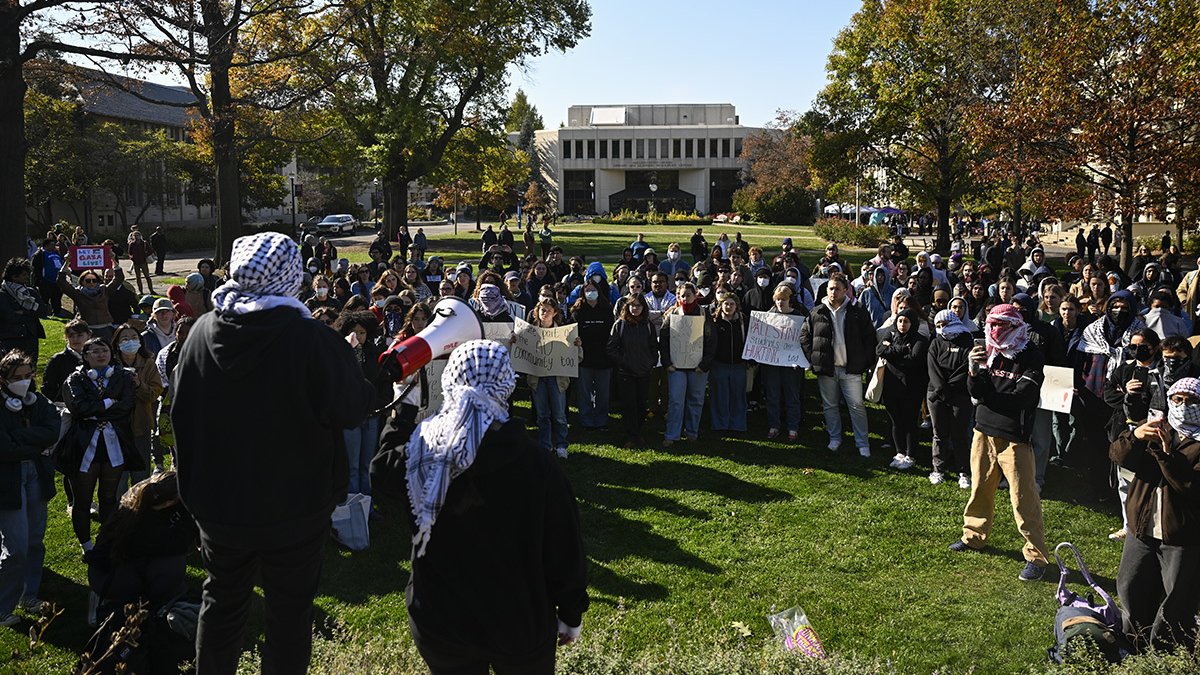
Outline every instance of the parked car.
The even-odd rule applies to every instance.
[[[360,223],[354,216],[347,214],[335,214],[324,217],[321,221],[310,227],[305,231],[319,235],[326,234],[354,234]]]

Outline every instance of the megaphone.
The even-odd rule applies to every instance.
[[[384,372],[390,373],[396,381],[405,379],[433,360],[450,354],[458,345],[471,340],[483,339],[483,326],[474,310],[464,301],[454,296],[448,296],[438,301],[432,310],[434,316],[430,324],[417,335],[404,339],[398,338],[379,356],[379,362]]]

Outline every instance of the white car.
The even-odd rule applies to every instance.
[[[354,234],[359,224],[358,220],[350,214],[336,214],[334,215],[328,215],[314,226],[316,234]]]

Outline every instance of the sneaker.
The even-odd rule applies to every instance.
[[[664,439],[662,446],[665,448],[670,448],[674,445],[675,441],[671,439]]]
[[[960,474],[958,481],[959,487],[963,489],[970,489],[972,485],[971,478],[964,474]]]
[[[1037,566],[1037,565],[1031,562],[1027,562],[1024,568],[1018,578],[1022,581],[1033,581],[1042,579],[1046,568]]]
[[[931,484],[936,485],[944,482],[945,477],[943,473],[935,471],[930,473],[928,479]]]
[[[915,464],[914,460],[910,457],[904,456],[897,466],[895,467],[897,470],[904,471],[912,468]]]
[[[90,514],[94,516],[98,516],[100,511],[99,510],[99,506],[97,502],[92,502],[89,510]]]
[[[698,440],[698,434],[685,434],[685,437],[687,441],[693,442]]]
[[[1116,541],[1120,541],[1125,539],[1127,533],[1125,528],[1122,528],[1108,535],[1108,539]]]
[[[0,627],[11,627],[15,625],[21,621],[21,617],[20,617],[15,614],[10,614],[0,619]]]
[[[776,428],[768,429],[767,438],[770,439],[775,439],[780,435],[780,430]]]
[[[858,451],[861,457],[866,458],[870,458],[871,455],[869,446],[858,447]]]
[[[904,454],[897,453],[893,458],[890,464],[889,463],[889,467],[894,469],[898,468],[905,458]]]
[[[963,552],[972,551],[971,547],[964,542],[960,539],[949,545],[948,549],[953,552]]]
[[[32,614],[37,614],[41,612],[47,603],[41,599],[35,598],[22,598],[18,605],[23,610]]]
[[[835,452],[839,450],[841,442],[835,439],[830,441],[827,446],[830,451]]]
[[[930,429],[931,428],[931,424],[929,419],[924,419],[920,424],[920,428],[924,430]]]
[[[788,431],[788,440],[791,444],[797,442],[798,438],[798,431]]]
[[[568,454],[568,450],[566,445],[559,445],[555,451],[558,457],[563,459],[567,458]]]

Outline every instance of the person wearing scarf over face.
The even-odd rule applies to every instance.
[[[976,346],[970,352],[967,383],[969,395],[977,401],[974,439],[971,450],[971,495],[965,508],[962,535],[949,549],[958,552],[981,549],[987,546],[995,510],[995,495],[1002,477],[1008,479],[1015,523],[1024,540],[1023,555],[1026,563],[1018,578],[1023,581],[1037,580],[1043,576],[1047,561],[1041,505],[1035,478],[1035,465],[1030,441],[1034,411],[1038,403],[1043,377],[1043,356],[1037,348],[1029,348],[1029,328],[1014,305],[1000,304],[988,313],[985,330],[986,346]]]
[[[1109,447],[1109,457],[1132,475],[1125,510],[1129,525],[1117,578],[1117,589],[1123,609],[1124,631],[1139,649],[1150,647],[1169,651],[1179,645],[1190,652],[1195,648],[1197,625],[1194,619],[1200,606],[1200,498],[1195,489],[1200,482],[1200,380],[1184,377],[1168,390],[1166,417],[1145,421],[1122,433]]]
[[[896,453],[890,466],[899,470],[906,470],[915,465],[914,455],[918,445],[920,396],[915,394],[925,389],[929,378],[927,362],[928,339],[921,335],[918,329],[920,318],[915,310],[907,309],[898,314],[892,330],[876,347],[876,354],[885,360],[882,401],[891,421],[893,442],[896,448]]]
[[[1108,426],[1110,440],[1114,440],[1138,421],[1148,417],[1151,398],[1158,383],[1160,366],[1160,341],[1156,333],[1147,327],[1134,333],[1113,374],[1106,379],[1104,391],[1105,402],[1113,409]],[[1125,472],[1117,471],[1117,490],[1121,505],[1125,503],[1131,476]],[[1118,540],[1124,538],[1129,524],[1124,521],[1121,529],[1109,535],[1110,539]]]
[[[469,303],[478,313],[481,321],[488,323],[504,323],[513,322],[514,318],[499,286],[495,284],[481,283],[476,292],[475,297],[470,299]]]
[[[343,430],[359,427],[377,404],[374,385],[367,381],[349,343],[312,316],[296,296],[304,275],[299,251],[293,239],[278,233],[266,232],[235,240],[228,265],[232,278],[213,293],[214,310],[197,319],[181,349],[174,373],[172,414],[180,496],[200,530],[201,551],[207,573],[197,636],[197,672],[233,673],[240,657],[244,626],[254,591],[256,569],[261,572],[266,631],[263,659],[274,672],[304,673],[311,656],[313,598],[318,586],[322,556],[334,507],[346,499],[348,464]]]
[[[412,572],[406,593],[410,629],[418,649],[433,674],[495,671],[553,674],[556,646],[577,640],[588,605],[586,567],[577,508],[571,485],[551,454],[527,435],[523,421],[511,418],[506,403],[516,383],[506,347],[492,341],[478,340],[462,343],[451,355],[442,376],[443,403],[438,413],[422,422],[407,440],[407,493],[412,510]],[[402,430],[385,429],[385,447]]]
[[[953,468],[959,475],[959,487],[965,489],[971,487],[969,454],[973,408],[967,388],[968,357],[973,345],[972,329],[951,309],[939,311],[934,320],[936,336],[930,341],[927,360],[929,382],[927,393],[928,406],[933,430],[931,483],[936,485],[944,481],[949,468]]]

